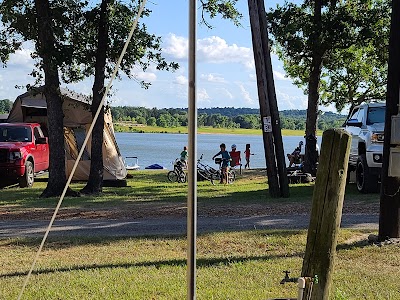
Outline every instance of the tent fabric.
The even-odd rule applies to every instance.
[[[66,170],[67,176],[69,176],[92,121],[92,114],[90,110],[91,98],[74,92],[67,89],[61,88],[61,94],[63,98],[64,128],[64,136],[66,155]],[[43,93],[43,87],[29,91],[17,97],[8,118],[8,122],[37,122],[42,124],[43,130],[46,135],[48,126],[47,121],[47,110],[46,99]],[[104,119],[103,164],[104,168],[103,179],[108,181],[117,180],[125,180],[127,173],[123,159],[120,153],[115,137],[110,109],[105,111]],[[87,180],[90,172],[90,160],[91,138],[90,137],[83,155],[78,165],[72,180]]]

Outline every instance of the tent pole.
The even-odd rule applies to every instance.
[[[196,253],[197,207],[197,150],[197,116],[196,93],[196,4],[197,0],[190,0],[189,7],[189,27],[188,80],[188,139],[189,151],[188,172],[189,176],[188,185],[187,212],[187,242],[188,246],[187,255],[187,299],[192,300],[196,299]]]

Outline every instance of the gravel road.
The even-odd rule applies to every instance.
[[[129,236],[174,235],[184,235],[186,232],[186,217],[172,217],[143,218],[133,219],[78,219],[56,220],[50,233],[49,236],[83,236],[87,237],[104,236]],[[236,217],[221,216],[215,217],[199,217],[197,223],[198,233],[225,231],[235,231],[257,229],[307,229],[309,221],[309,215],[286,215],[272,216],[258,216]],[[0,222],[0,238],[15,237],[39,237],[43,235],[48,225],[49,221],[37,220],[5,220]],[[378,230],[378,214],[343,214],[341,228],[363,229]]]

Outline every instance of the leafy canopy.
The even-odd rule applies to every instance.
[[[284,68],[289,77],[293,79],[294,83],[308,93],[308,85],[310,74],[312,57],[314,53],[322,54],[322,72],[320,85],[321,91],[321,104],[335,103],[339,112],[346,104],[374,98],[381,99],[384,86],[387,56],[389,13],[389,5],[387,0],[359,0],[333,1],[323,1],[321,24],[314,24],[313,19],[312,1],[305,1],[300,5],[286,2],[267,13],[269,24],[269,30],[273,37],[274,49],[284,64]],[[313,41],[318,29],[321,33],[319,45],[315,49]]]

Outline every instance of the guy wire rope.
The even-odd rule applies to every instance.
[[[66,183],[65,187],[56,207],[50,222],[48,226],[39,248],[35,256],[34,260],[30,269],[26,277],[18,297],[17,299],[20,300],[22,297],[23,293],[30,278],[39,256],[43,248],[45,242],[50,231],[68,188],[80,160],[87,144],[89,138],[93,130],[94,125],[96,122],[113,81],[115,78],[122,60],[123,56],[125,55],[126,51],[135,29],[136,29],[138,21],[144,9],[147,0],[143,0],[136,17],[133,23],[129,34],[119,58],[115,67],[113,73],[107,86],[102,99],[97,110],[80,151],[72,169],[71,173]]]

